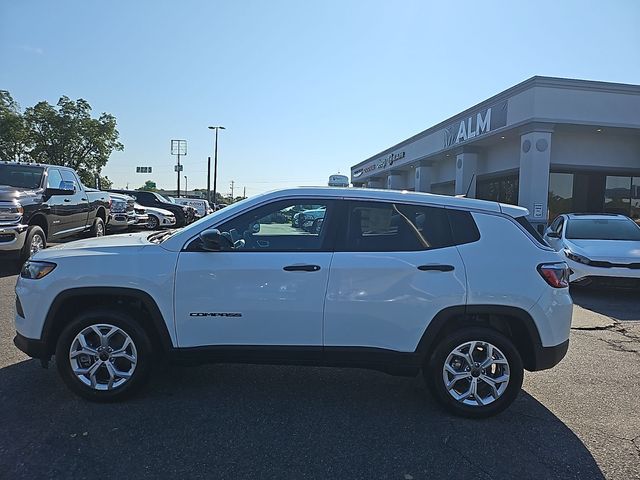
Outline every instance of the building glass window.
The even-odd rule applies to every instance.
[[[631,190],[630,209],[630,216],[636,223],[640,224],[640,177],[633,177],[632,180]]]
[[[519,182],[519,178],[518,173],[501,177],[495,177],[487,179],[479,179],[476,188],[476,198],[481,199],[516,205],[518,204]]]
[[[568,213],[573,211],[573,189],[574,175],[570,173],[550,173],[549,180],[548,205],[548,220],[552,220],[562,213]]]
[[[625,176],[607,176],[605,186],[604,212],[609,213],[628,215],[630,214],[631,194],[631,184],[632,178]]]
[[[455,186],[454,182],[445,182],[447,183],[431,184],[431,193],[436,194],[453,196],[455,193]]]

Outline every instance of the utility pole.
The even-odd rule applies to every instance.
[[[209,155],[208,159],[207,170],[207,201],[211,202],[210,180],[211,168],[211,158]],[[215,200],[213,203],[215,209]]]
[[[233,204],[234,198],[234,183],[236,183],[232,180],[230,183],[231,193],[231,200]]]
[[[208,128],[215,131],[215,136],[214,159],[214,180],[213,197],[214,211],[215,209],[217,189],[217,164],[218,156],[217,158],[218,144],[218,130],[223,129],[224,131],[225,127],[223,126],[209,126]]]
[[[243,189],[243,198],[246,198],[246,185]]]

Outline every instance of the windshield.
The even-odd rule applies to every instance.
[[[5,164],[0,166],[0,185],[6,185],[18,188],[35,189],[40,187],[44,170],[44,167],[34,167],[22,165],[9,165]]]
[[[629,219],[603,219],[569,219],[566,229],[566,239],[614,240],[635,241],[640,241],[640,227]]]

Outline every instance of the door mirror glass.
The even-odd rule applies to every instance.
[[[202,249],[209,251],[229,251],[234,249],[233,241],[216,229],[208,229],[200,233],[199,237],[202,243]]]

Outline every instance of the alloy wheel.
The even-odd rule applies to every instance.
[[[69,352],[69,359],[72,371],[81,382],[95,390],[103,391],[118,388],[125,384],[133,375],[138,362],[138,356],[136,347],[131,337],[121,328],[108,324],[94,324],[85,328],[76,335],[71,344]]]
[[[37,233],[33,235],[30,246],[30,257],[44,248],[44,240],[42,236]]]
[[[448,392],[456,401],[469,406],[479,407],[491,404],[503,395],[507,388],[510,376],[510,369],[508,361],[502,351],[490,343],[483,341],[468,341],[454,348],[447,357],[442,368],[442,375],[445,387]]]

